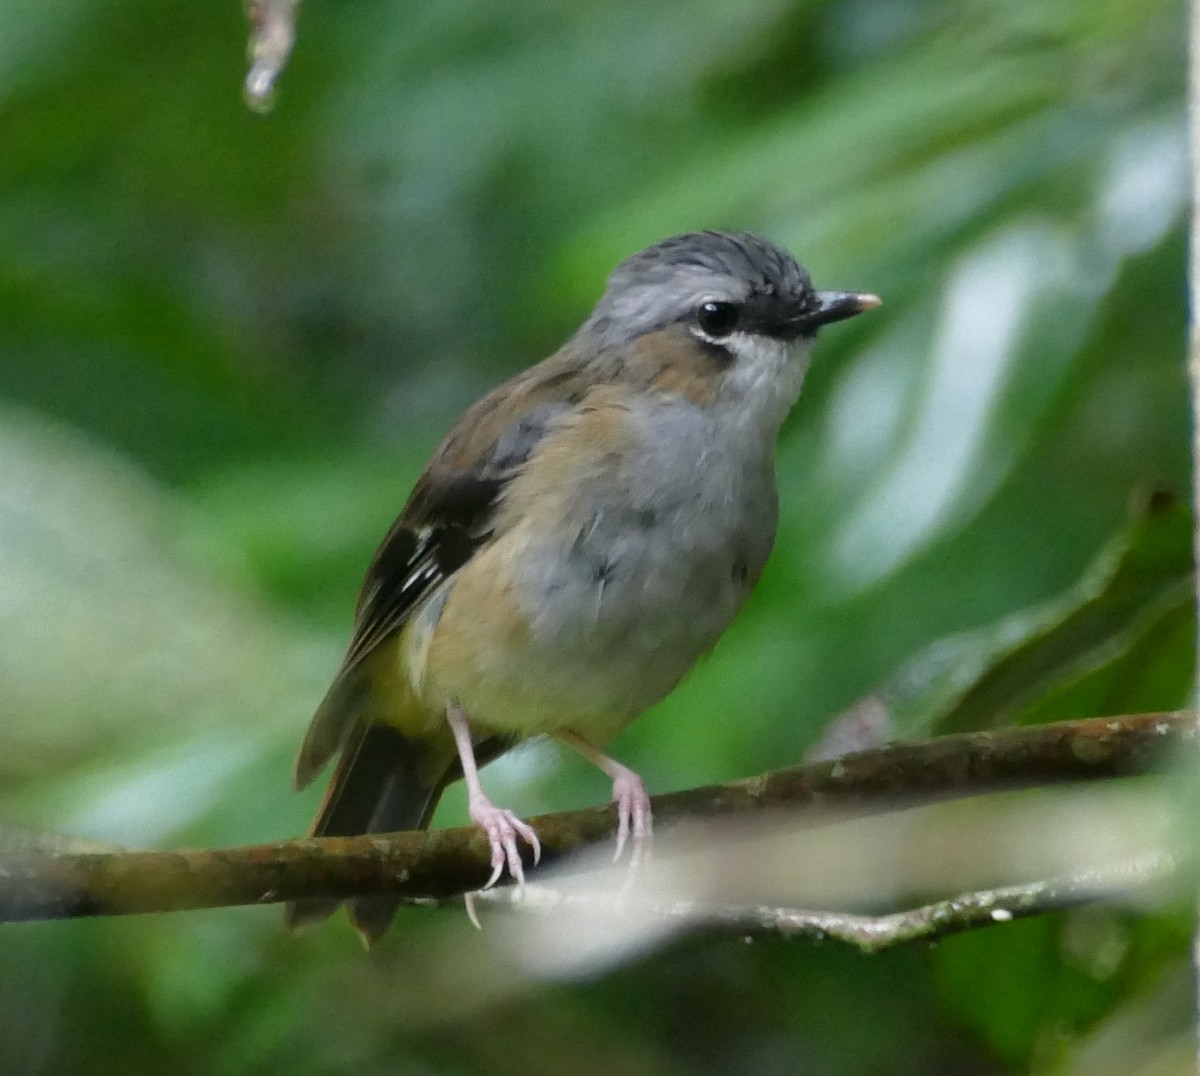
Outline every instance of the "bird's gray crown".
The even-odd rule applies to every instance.
[[[623,260],[610,275],[606,291],[582,329],[613,345],[694,317],[701,304],[712,301],[736,303],[744,309],[742,324],[746,330],[787,337],[797,335],[802,317],[811,311],[816,300],[809,275],[789,253],[767,240],[752,233],[703,231],[669,237]]]

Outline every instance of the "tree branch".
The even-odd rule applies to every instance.
[[[0,921],[115,915],[278,902],[313,897],[342,897],[388,892],[407,899],[444,898],[479,889],[491,872],[486,837],[473,827],[426,832],[299,840],[215,850],[89,852],[28,846],[19,851],[0,845]],[[1179,746],[1196,741],[1191,712],[1145,714],[958,735],[891,745],[828,761],[782,770],[746,780],[663,795],[653,800],[658,823],[743,812],[819,807],[869,814],[989,792],[1141,774],[1160,769]],[[612,807],[604,807],[533,818],[547,861],[610,837],[616,825]]]

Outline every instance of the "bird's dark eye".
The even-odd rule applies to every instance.
[[[697,322],[701,330],[710,337],[718,339],[728,336],[737,328],[740,316],[740,309],[735,303],[716,301],[709,301],[702,304],[697,311]]]

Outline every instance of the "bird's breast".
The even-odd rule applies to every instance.
[[[609,633],[635,647],[663,650],[676,643],[686,651],[695,639],[710,646],[741,605],[765,563],[774,537],[777,509],[770,446],[750,446],[725,436],[704,410],[682,403],[630,413],[626,447],[611,454],[605,465],[563,490],[556,500],[557,520],[540,525],[532,512],[520,540],[520,569],[535,630],[590,638]]]
[[[756,582],[773,543],[777,512],[771,442],[752,443],[722,435],[721,424],[692,404],[682,401],[655,407],[616,407],[582,415],[541,448],[506,493],[497,538],[459,574],[441,617],[431,652],[445,683],[479,721],[531,733],[564,726],[601,740],[669,692],[732,621]],[[452,648],[438,645],[454,636]]]

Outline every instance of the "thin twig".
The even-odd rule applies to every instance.
[[[1191,239],[1188,256],[1190,285],[1189,338],[1187,365],[1193,428],[1192,456],[1193,464],[1193,506],[1200,506],[1200,317],[1196,316],[1200,308],[1200,214],[1196,211],[1200,203],[1200,0],[1192,0],[1190,6],[1188,101],[1192,178],[1192,206]],[[1200,904],[1198,904],[1193,940],[1192,965],[1198,1007],[1194,1030],[1196,1071],[1200,1074]],[[1200,512],[1193,525],[1193,543],[1194,563],[1200,565]],[[1197,609],[1200,610],[1200,572],[1196,577],[1197,595]],[[1200,652],[1198,652],[1196,669],[1200,669]]]
[[[1175,877],[1179,868],[1177,857],[1163,849],[1133,859],[1068,876],[971,892],[894,913],[874,915],[752,905],[716,905],[699,901],[637,900],[624,893],[615,898],[611,893],[570,890],[532,883],[519,897],[513,889],[478,894],[485,902],[521,912],[544,915],[553,913],[588,911],[626,916],[652,916],[673,921],[681,929],[749,936],[769,936],[840,942],[868,954],[915,943],[930,943],[958,933],[1066,908],[1127,899],[1161,887]]]
[[[248,48],[251,65],[244,83],[244,94],[247,105],[255,112],[266,112],[272,108],[275,84],[291,52],[295,38],[295,21],[300,0],[246,0],[246,11],[251,30]]]

